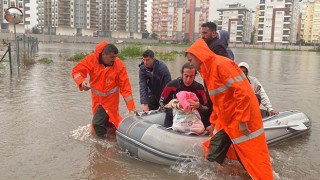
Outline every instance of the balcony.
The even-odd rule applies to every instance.
[[[237,24],[237,26],[243,26],[243,22],[241,21],[240,20]]]
[[[289,22],[290,24],[291,18],[289,17],[284,17],[284,23]]]
[[[292,15],[292,13],[290,12],[285,12],[284,17],[291,17]]]
[[[290,30],[283,30],[283,35],[290,35]]]
[[[258,33],[258,35],[263,35],[263,30],[259,30]]]
[[[163,4],[162,3],[161,8],[168,8],[168,4]]]
[[[292,4],[293,0],[285,0],[285,4]]]
[[[283,29],[290,29],[290,27],[291,29],[290,24],[284,24],[283,27]]]
[[[289,38],[288,37],[284,37],[283,36],[282,41],[289,41]]]

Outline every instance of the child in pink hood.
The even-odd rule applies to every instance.
[[[199,101],[199,100],[196,95],[192,92],[184,91],[180,91],[180,92],[176,94],[178,100],[184,111],[185,112],[187,113],[191,111],[192,110],[190,106],[190,101],[200,102]]]
[[[177,98],[170,101],[166,107],[174,109],[174,114],[173,123],[171,128],[176,131],[183,132],[189,134],[199,134],[203,133],[205,129],[203,124],[201,120],[201,116],[197,110],[190,107],[190,102],[195,101],[195,102],[199,102],[199,100],[196,95],[192,92],[184,91],[180,91],[180,92],[176,94]]]

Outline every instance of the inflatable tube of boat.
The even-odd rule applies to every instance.
[[[201,145],[201,143],[209,139],[209,136],[203,136],[187,135],[170,130],[167,129],[162,126],[165,114],[163,113],[156,113],[145,117],[133,116],[125,119],[120,125],[117,131],[117,141],[120,146],[128,150],[132,154],[137,156],[145,160],[162,164],[170,165],[177,161],[185,161],[196,156],[202,156],[203,151]]]
[[[210,138],[208,135],[201,136],[191,135],[187,135],[163,128],[164,117],[165,119],[165,113],[150,112],[149,114],[138,116],[130,116],[124,119],[119,126],[116,132],[117,141],[120,147],[126,150],[131,154],[138,157],[143,160],[160,164],[171,165],[179,161],[188,161],[195,157],[203,157],[203,150],[201,146],[202,143]],[[311,120],[304,113],[296,111],[287,111],[275,116],[264,118],[263,121],[268,145],[270,145],[304,133],[310,131],[311,127]]]

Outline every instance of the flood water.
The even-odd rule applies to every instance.
[[[118,147],[114,136],[110,135],[107,141],[98,140],[90,135],[91,109],[91,100],[89,92],[80,92],[71,78],[71,70],[76,63],[64,60],[76,52],[86,51],[91,52],[95,46],[91,44],[40,44],[39,57],[51,57],[55,62],[51,64],[37,63],[29,66],[21,67],[19,75],[16,69],[11,77],[8,62],[3,62],[0,69],[0,179],[123,179],[209,179],[243,179],[247,178],[241,171],[231,172],[220,167],[216,164],[200,161],[177,164],[173,166],[163,166],[142,161],[129,155]],[[250,74],[256,76],[263,85],[275,109],[279,111],[292,110],[298,110],[304,112],[312,118],[313,122],[312,132],[276,145],[269,148],[275,179],[319,179],[320,175],[320,113],[319,109],[320,93],[320,54],[312,52],[294,52],[240,49],[234,49],[237,62],[246,61],[251,67]],[[135,101],[138,109],[143,110],[139,102],[138,71],[139,60],[124,60],[128,70],[134,94]],[[186,62],[182,55],[174,61],[166,62],[174,78],[178,77],[181,65]],[[121,111],[124,115],[127,110],[121,97]],[[163,50],[173,50],[173,48],[159,47]]]

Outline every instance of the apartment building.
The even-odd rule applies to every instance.
[[[108,37],[123,38],[129,38],[140,39],[142,38],[142,34],[146,29],[146,14],[145,16],[146,11],[145,7],[146,7],[146,0],[128,0],[124,1],[118,0],[111,0],[107,1],[103,0],[99,0],[99,35]]]
[[[219,13],[218,28],[218,30],[225,30],[229,32],[230,36],[230,42],[241,43],[250,43],[251,39],[251,34],[253,30],[252,21],[252,11],[247,8],[240,3],[236,3],[234,4],[230,4],[226,5],[226,8],[216,9]]]
[[[258,14],[260,14],[260,5],[257,5],[256,8],[255,15],[256,13],[254,27],[253,43],[256,44],[258,40],[258,30],[259,22],[259,18]]]
[[[77,35],[87,35],[91,36],[95,34],[100,36],[118,38],[133,38],[138,39],[142,37],[142,32],[145,31],[145,0],[128,0],[124,1],[120,0],[38,0],[38,26],[40,26],[46,34]]]
[[[64,35],[92,35],[94,31],[98,29],[97,15],[96,6],[96,0],[37,0],[38,6],[37,8],[38,12],[38,26],[42,29],[45,34]]]
[[[259,7],[260,5],[260,13],[256,15],[259,16],[258,31],[258,43],[281,43],[285,44],[292,43],[296,43],[297,39],[298,27],[300,8],[299,2],[302,0],[260,0]]]
[[[23,13],[24,17],[24,19],[22,23],[16,25],[16,32],[19,33],[25,33],[25,29],[31,28],[30,26],[29,28],[30,22],[30,0],[0,0],[0,10],[1,8],[0,14],[1,32],[14,32],[14,26],[9,24],[5,19],[5,16],[4,11],[10,7],[16,7],[20,9]]]
[[[153,0],[152,5],[152,32],[157,34],[160,41],[165,42],[192,42],[196,40],[200,36],[201,24],[208,21],[209,12],[209,0]]]
[[[301,33],[303,40],[307,43],[320,43],[320,0],[315,0],[312,2],[308,1],[303,3],[302,17],[301,26]]]

